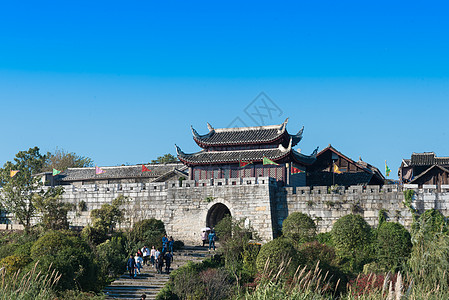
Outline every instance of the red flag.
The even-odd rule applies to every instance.
[[[152,170],[148,169],[145,165],[142,165],[142,172],[147,172]]]
[[[246,167],[247,165],[252,164],[252,162],[244,161],[240,161],[239,163],[239,167],[242,168]]]
[[[304,173],[306,172],[298,168],[292,166],[291,169],[291,174]]]

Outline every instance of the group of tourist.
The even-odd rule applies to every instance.
[[[134,278],[141,273],[141,269],[145,266],[149,266],[151,264],[152,267],[157,269],[156,270],[160,275],[165,264],[165,271],[168,275],[170,272],[170,266],[173,259],[173,251],[174,241],[173,237],[168,238],[166,233],[162,239],[162,247],[161,251],[153,245],[151,250],[146,246],[138,250],[135,254],[135,256],[131,255],[130,256],[127,262],[127,269],[129,273],[130,278]],[[148,263],[148,257],[151,260]]]
[[[203,248],[206,244],[208,240],[209,244],[208,251],[210,252],[212,248],[214,252],[215,250],[215,244],[216,236],[215,231],[212,227],[212,230],[203,229],[201,235],[202,242],[203,244]]]

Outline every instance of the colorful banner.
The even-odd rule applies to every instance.
[[[19,171],[20,170],[11,170],[10,172],[10,176],[11,178],[15,176]]]
[[[105,173],[105,171],[99,167],[97,166],[95,168],[96,172],[96,176],[97,175]]]
[[[306,172],[298,168],[292,166],[291,169],[291,174],[305,173]]]
[[[148,169],[145,165],[142,165],[142,172],[148,172],[152,170]]]
[[[386,159],[385,161],[385,173],[387,177],[388,177],[391,171],[387,165]]]
[[[279,165],[279,164],[265,157],[263,157],[263,165]]]
[[[56,169],[53,168],[53,172],[52,175],[55,176],[61,173],[63,171],[60,171]]]
[[[240,161],[239,163],[239,167],[242,168],[246,167],[248,165],[252,164],[253,162],[244,161]]]
[[[343,172],[341,172],[336,164],[334,164],[333,171],[335,173],[340,174]]]

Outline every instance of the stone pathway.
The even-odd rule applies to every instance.
[[[155,299],[156,296],[169,279],[169,274],[159,274],[150,266],[146,266],[141,270],[141,274],[136,277],[137,278],[131,279],[126,273],[113,282],[102,291],[106,294],[106,299],[140,299],[141,294],[146,294],[147,298],[145,299]],[[185,246],[183,250],[179,250],[174,253],[174,260],[171,266],[171,271],[172,271],[187,263],[188,261],[199,262],[210,255],[208,252],[206,247]]]

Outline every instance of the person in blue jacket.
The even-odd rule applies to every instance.
[[[136,263],[134,258],[131,254],[127,262],[127,268],[129,272],[129,274],[131,279],[134,278],[135,274],[135,271]]]
[[[214,230],[213,230],[209,233],[208,237],[209,243],[209,253],[212,247],[215,252],[215,243],[216,235]]]
[[[162,239],[162,251],[161,251],[165,256],[165,253],[167,250],[169,240],[168,239],[167,235],[166,233]]]

